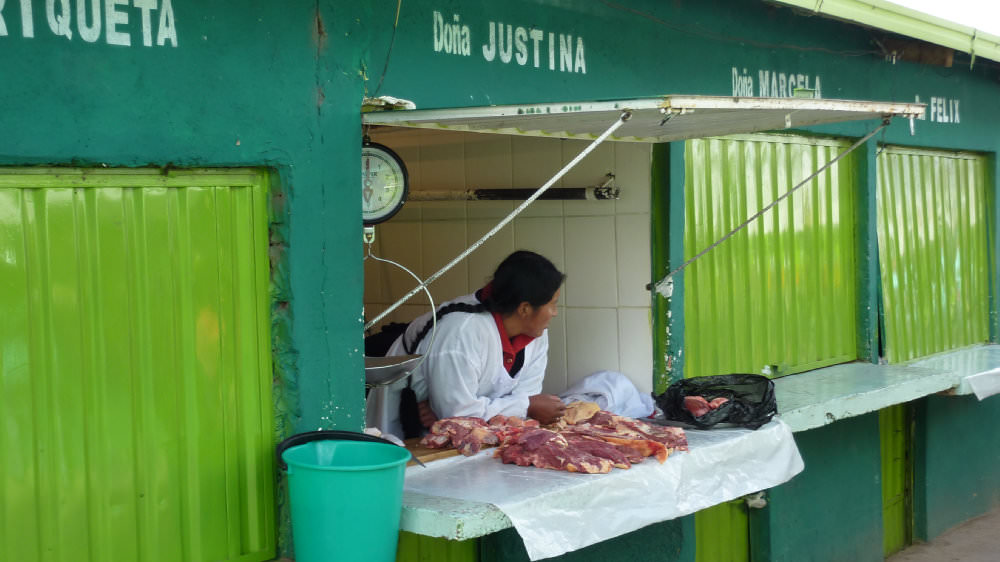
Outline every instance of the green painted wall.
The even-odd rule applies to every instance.
[[[931,396],[917,402],[914,453],[914,537],[924,540],[931,540],[955,525],[1000,506],[1000,432],[995,431],[1000,424],[1000,397],[991,397],[981,402],[973,396]]]
[[[798,17],[791,9],[740,0],[595,2],[414,0],[404,3],[394,32],[396,2],[317,1],[305,3],[172,0],[178,46],[142,46],[141,11],[127,6],[129,47],[108,44],[106,28],[95,43],[86,42],[72,17],[72,38],[55,36],[49,29],[43,2],[34,0],[34,37],[26,37],[20,22],[20,2],[8,1],[0,12],[6,33],[0,36],[0,108],[0,165],[62,164],[124,166],[250,166],[271,168],[284,199],[274,205],[284,209],[272,230],[283,287],[275,293],[290,304],[276,308],[275,341],[281,341],[277,397],[287,397],[289,426],[299,431],[319,427],[359,428],[362,414],[361,327],[362,278],[357,195],[361,100],[366,91],[412,99],[422,108],[628,97],[674,93],[733,95],[735,82],[753,81],[749,93],[760,96],[763,73],[821,80],[824,98],[940,101],[932,118],[916,122],[916,137],[905,122],[891,124],[879,142],[995,153],[999,147],[996,66],[958,56],[952,69],[888,61],[874,50],[871,31],[816,17]],[[861,516],[833,526],[856,534],[877,553],[881,540],[868,516],[879,496],[876,482],[848,480],[858,493],[834,494],[830,483],[877,474],[877,430],[856,431],[860,421],[848,420],[820,430],[844,446],[829,458],[812,432],[801,435],[808,471],[772,493],[770,545],[777,557],[799,553],[830,520],[820,499]],[[490,21],[543,30],[536,69],[532,39],[525,42],[524,63],[484,59]],[[556,70],[548,69],[549,32],[583,39],[585,72],[559,71],[559,48],[554,49]],[[435,51],[434,13],[468,28],[469,56]],[[934,406],[931,433],[996,419],[994,410],[955,411]],[[680,283],[671,302],[673,338],[667,344],[675,373],[680,373],[683,287]],[[682,148],[670,150],[671,218],[682,212]],[[928,497],[943,497],[963,488],[936,473],[927,476]],[[815,127],[815,133],[862,136],[874,122]],[[676,264],[684,220],[670,220],[667,246]],[[959,100],[960,122],[936,122],[941,109],[953,109]],[[987,435],[967,436],[972,449],[995,445]],[[997,307],[991,303],[991,333],[996,339]],[[674,533],[672,548],[692,548]],[[572,70],[582,70],[573,43]],[[806,527],[792,515],[814,517]],[[997,177],[998,159],[992,158],[991,174]],[[992,287],[999,283],[994,259]],[[843,533],[827,533],[820,544]]]
[[[751,561],[798,562],[841,560],[860,562],[882,560],[882,517],[879,424],[877,412],[840,421],[834,424],[795,434],[795,439],[805,464],[805,470],[788,482],[767,492],[768,504],[767,508],[750,510],[750,529]]]
[[[694,562],[694,538],[695,532],[694,515],[651,525],[630,533],[560,556],[544,559],[551,562],[589,562],[599,560],[603,562]],[[519,536],[513,528],[480,538],[480,562],[527,562],[529,558]]]
[[[340,187],[355,175],[362,82],[356,68],[364,50],[385,48],[380,42],[368,46],[361,12],[350,18],[329,3],[218,2],[210,4],[173,0],[172,5],[178,45],[142,46],[141,11],[120,6],[128,21],[115,28],[128,36],[132,46],[109,45],[106,24],[95,43],[84,40],[71,13],[72,38],[56,37],[49,28],[43,3],[34,2],[34,37],[24,37],[19,3],[8,2],[1,13],[8,34],[0,36],[2,88],[0,92],[0,165],[47,163],[110,166],[265,166],[273,169],[288,198],[287,255],[290,303],[287,313],[295,358],[292,392],[308,396],[289,414],[299,431],[324,426],[358,427],[361,411],[360,309],[362,286],[355,192]],[[154,35],[160,18],[154,10],[151,18]]]
[[[362,291],[355,192],[346,186],[356,184],[361,96],[376,92],[412,99],[422,108],[573,99],[595,99],[668,93],[733,94],[736,78],[753,80],[751,94],[760,95],[763,72],[807,77],[814,87],[819,76],[823,97],[961,100],[960,123],[917,122],[917,137],[910,137],[906,123],[892,124],[883,139],[887,142],[991,151],[997,149],[994,71],[982,63],[969,70],[961,57],[951,69],[887,62],[873,50],[869,31],[818,18],[800,18],[789,9],[735,0],[607,3],[413,1],[404,3],[394,31],[396,5],[332,1],[290,5],[261,2],[171,3],[178,44],[144,46],[140,10],[126,7],[128,22],[116,28],[127,35],[133,46],[109,45],[105,28],[96,42],[88,43],[77,29],[70,39],[52,34],[40,4],[34,11],[33,37],[26,37],[20,22],[19,3],[8,2],[3,11],[6,35],[0,36],[3,75],[0,164],[64,164],[209,166],[250,165],[274,167],[289,197],[288,254],[291,330],[296,356],[296,390],[305,397],[295,415],[297,429],[360,426],[361,396],[360,308]],[[492,21],[542,31],[536,69],[533,38],[528,37],[521,66],[516,48],[507,64],[500,53],[488,62],[483,54]],[[435,51],[435,15],[467,28],[469,56]],[[548,69],[548,44],[557,45],[560,34],[572,37],[572,70],[562,71],[559,47],[553,49],[555,70]],[[860,136],[870,122],[817,128],[823,132]]]

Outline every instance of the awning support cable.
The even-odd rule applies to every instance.
[[[788,197],[812,180],[825,170],[862,145],[884,128],[889,125],[890,120],[887,116],[879,126],[811,174],[791,189],[780,196],[756,213],[751,216],[742,223],[672,271],[655,284],[656,291],[662,295],[669,298],[672,293],[672,277],[747,226],[781,201]]]
[[[374,318],[364,325],[364,330],[368,330],[397,308],[460,262],[498,232],[540,196],[627,121],[631,118],[631,111],[623,111],[616,122],[594,140],[582,151],[520,205],[477,241],[451,261]]]

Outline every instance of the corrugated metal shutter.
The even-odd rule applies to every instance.
[[[765,365],[777,365],[782,375],[856,359],[855,249],[854,245],[856,162],[852,153],[685,270],[685,377],[739,372],[759,373]],[[827,139],[757,135],[687,141],[685,159],[685,257],[694,256],[844,150],[850,143]]]
[[[898,362],[988,340],[988,267],[987,244],[986,158],[978,155],[888,147],[878,158],[878,235],[885,324],[885,354],[890,362]]]
[[[749,520],[745,501],[741,498],[698,511],[695,515],[696,554],[694,562],[745,562],[750,560]]]
[[[0,376],[0,559],[14,561],[146,561],[267,560],[274,556],[273,443],[269,341],[266,174],[248,170],[163,173],[143,170],[0,169],[0,176]]]

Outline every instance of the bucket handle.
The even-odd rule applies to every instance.
[[[276,453],[278,465],[281,470],[287,471],[288,467],[282,458],[282,453],[288,448],[314,441],[323,440],[360,441],[375,442],[398,446],[394,443],[386,439],[368,434],[356,432],[340,430],[317,430],[294,435],[284,440],[276,446]],[[411,457],[418,465],[426,467],[415,455],[411,451]]]

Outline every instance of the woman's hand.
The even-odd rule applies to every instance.
[[[529,406],[527,412],[527,416],[538,421],[543,425],[547,425],[558,421],[564,413],[565,409],[565,405],[557,396],[549,394],[540,394],[529,397]]]
[[[428,401],[423,401],[418,403],[418,407],[420,422],[424,427],[429,428],[438,420],[438,418],[431,408]]]

